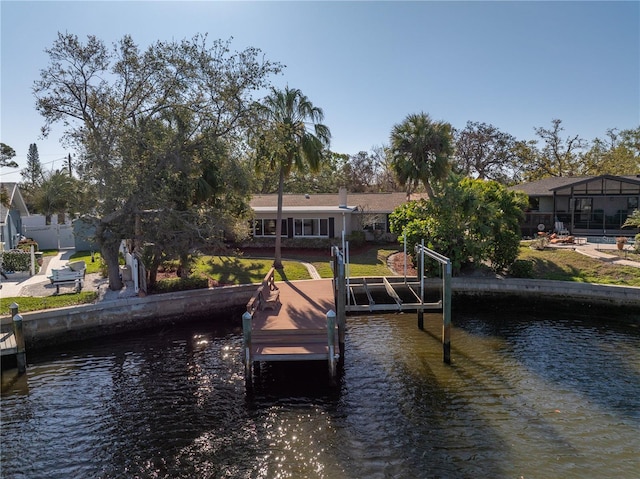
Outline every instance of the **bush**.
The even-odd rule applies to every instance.
[[[11,251],[7,251],[2,253],[2,266],[3,270],[7,272],[22,271],[29,271],[31,264],[31,256],[29,252]],[[36,265],[36,270],[38,269]]]
[[[509,275],[513,277],[520,278],[533,278],[533,263],[528,260],[515,260],[511,265],[509,269]]]
[[[346,238],[349,242],[350,246],[356,248],[364,245],[366,241],[365,231],[354,231]]]
[[[38,243],[32,239],[28,238],[29,239],[24,239],[19,242],[17,246],[17,250],[18,249],[25,252],[30,252],[30,248],[32,244],[34,247],[34,251],[39,251],[38,247]]]
[[[154,286],[151,292],[157,294],[173,292],[208,288],[208,282],[207,278],[196,276],[191,276],[187,278],[176,278],[159,280]]]

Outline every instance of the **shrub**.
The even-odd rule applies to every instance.
[[[347,238],[349,242],[351,247],[356,247],[356,248],[364,245],[366,241],[365,231],[353,231]]]
[[[528,260],[515,260],[509,268],[509,275],[513,277],[520,278],[533,278],[533,263]]]
[[[207,278],[196,276],[192,276],[185,278],[180,278],[164,279],[157,281],[153,288],[152,293],[157,294],[173,292],[208,288],[208,282]]]
[[[13,251],[7,251],[2,253],[2,264],[3,270],[8,272],[19,271],[29,271],[31,263],[31,256],[29,252]]]
[[[22,250],[20,251],[30,252],[30,248],[32,244],[34,247],[34,251],[39,251],[37,242],[30,238],[26,239],[24,239],[19,242],[17,246],[17,249]]]

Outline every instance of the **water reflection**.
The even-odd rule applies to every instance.
[[[241,334],[237,322],[201,323],[149,333],[111,338],[29,356],[28,375],[12,383],[3,372],[1,428],[3,477],[98,477],[102,478],[157,477],[337,478],[388,477],[630,477],[639,469],[640,405],[640,332],[633,325],[578,319],[548,320],[523,316],[497,320],[492,316],[456,314],[452,339],[452,366],[442,364],[441,320],[438,315],[425,316],[426,331],[418,330],[413,315],[364,316],[349,318],[345,364],[337,387],[331,388],[326,364],[262,364],[249,394],[245,386],[240,358]]]

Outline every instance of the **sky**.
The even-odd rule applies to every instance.
[[[390,130],[409,114],[424,112],[461,130],[469,121],[489,123],[520,140],[536,139],[534,127],[550,128],[552,119],[562,119],[563,137],[578,135],[589,141],[604,137],[609,128],[627,129],[640,127],[640,2],[471,1],[393,1],[278,1],[66,1],[0,1],[0,141],[14,148],[20,169],[1,168],[2,182],[21,181],[19,170],[25,166],[29,144],[36,142],[41,163],[47,171],[62,168],[70,151],[59,143],[63,127],[54,128],[48,139],[41,138],[42,118],[36,110],[31,86],[49,61],[44,49],[51,47],[59,32],[75,33],[82,40],[93,34],[110,45],[129,33],[142,48],[158,40],[181,40],[205,32],[211,40],[232,38],[231,49],[259,48],[267,59],[287,65],[282,74],[271,79],[274,86],[298,88],[325,113],[324,122],[332,132],[331,151],[353,154],[389,143]]]

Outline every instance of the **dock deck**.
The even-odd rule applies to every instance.
[[[252,364],[261,361],[328,361],[331,369],[339,357],[339,336],[334,314],[330,321],[327,312],[335,311],[333,281],[331,279],[273,283],[272,278],[263,282],[261,289],[277,290],[280,298],[276,304],[265,305],[260,299],[261,288],[248,304],[243,323],[245,342],[245,359],[246,375],[250,377]]]
[[[0,335],[0,352],[1,356],[9,355],[13,355],[17,354],[17,346],[14,334],[13,332],[2,332]]]
[[[280,303],[273,309],[257,309],[253,314],[251,336],[251,353],[254,361],[323,360],[328,359],[327,311],[335,310],[332,280],[311,280],[293,283],[283,282],[276,283],[280,293]],[[337,333],[335,345],[337,350]]]

